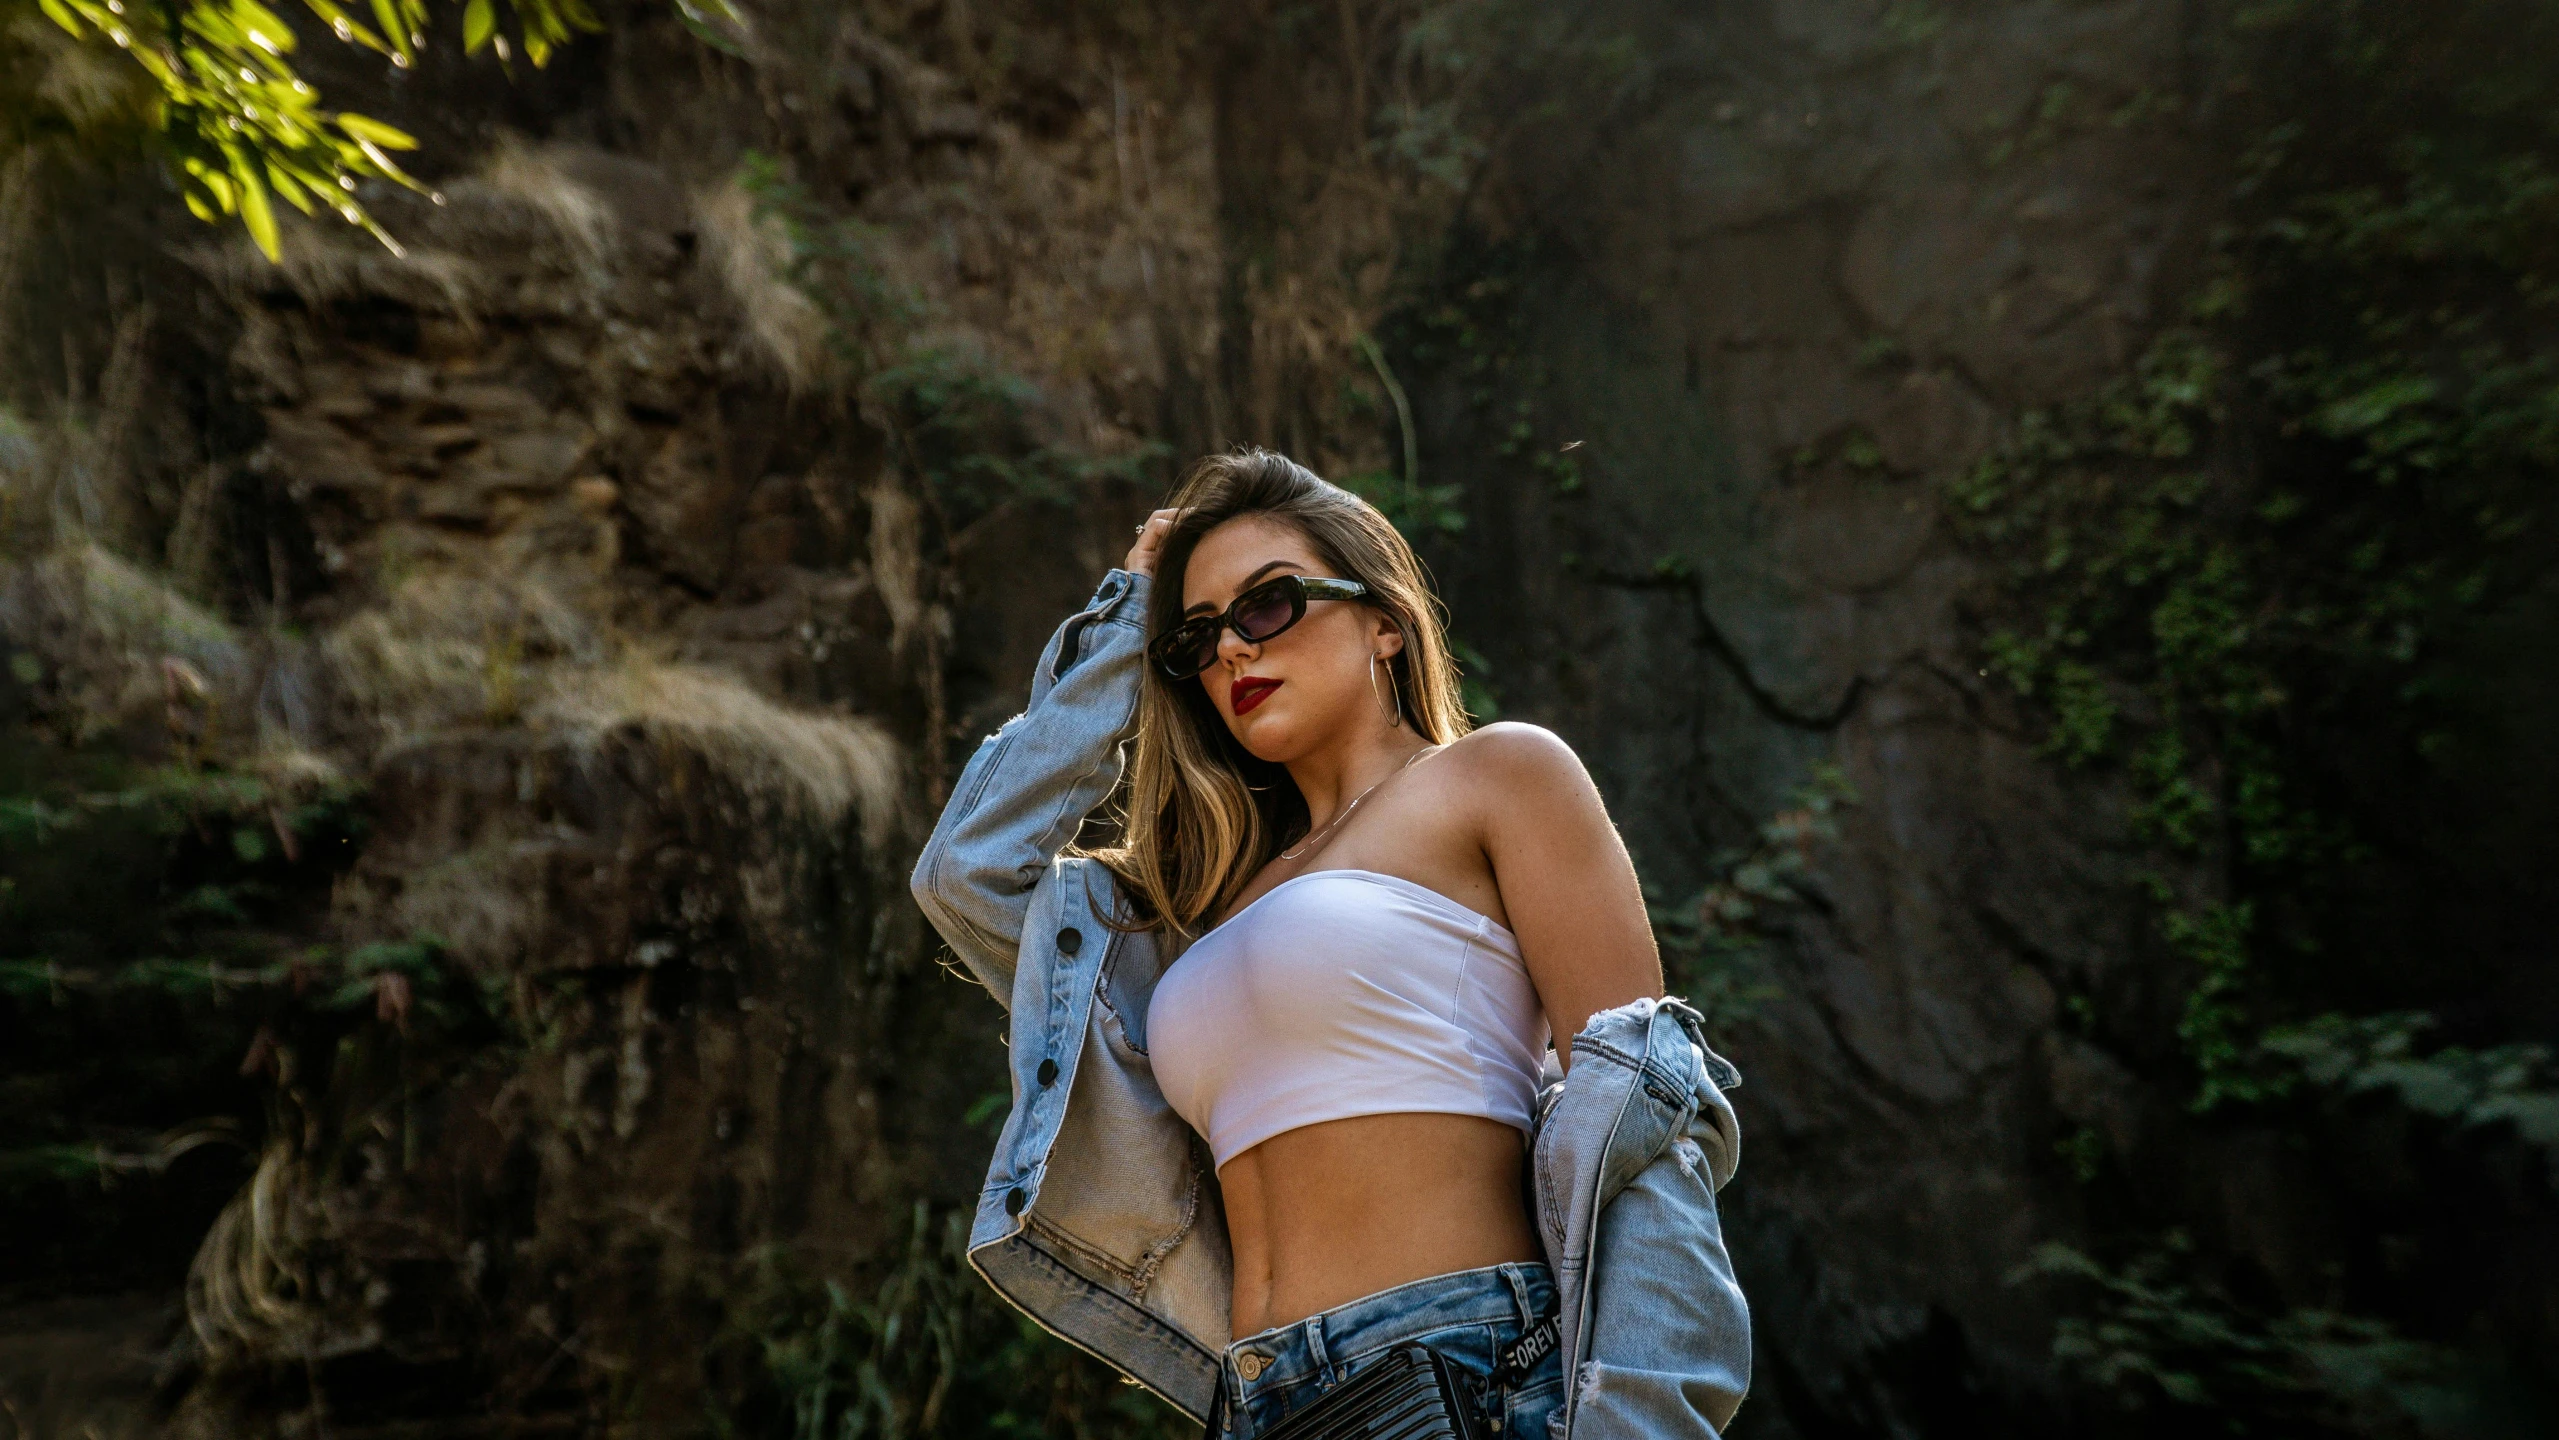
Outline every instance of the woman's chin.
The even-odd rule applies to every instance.
[[[1265,701],[1263,705],[1229,722],[1230,732],[1248,753],[1265,762],[1284,763],[1295,754],[1298,747],[1293,743],[1295,727],[1288,723],[1289,716],[1266,713],[1274,707],[1272,701]]]

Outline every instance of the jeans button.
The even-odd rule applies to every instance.
[[[1059,930],[1055,938],[1056,948],[1062,954],[1071,957],[1079,954],[1083,939],[1080,930],[1070,926]]]
[[[1043,1087],[1053,1085],[1059,1075],[1059,1066],[1053,1058],[1043,1058],[1038,1065],[1036,1075],[1037,1083]]]
[[[1004,1200],[1004,1207],[1008,1216],[1019,1216],[1026,1207],[1030,1198],[1027,1189],[1017,1186],[1008,1191]]]

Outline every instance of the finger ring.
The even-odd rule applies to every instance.
[[[1135,528],[1135,532],[1142,535],[1147,528],[1146,524],[1142,523]]]

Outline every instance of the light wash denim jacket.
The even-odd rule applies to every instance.
[[[1001,1295],[1045,1326],[1199,1419],[1208,1408],[1231,1321],[1231,1254],[1209,1151],[1164,1099],[1147,1060],[1146,1017],[1154,983],[1176,956],[1165,937],[1108,928],[1119,899],[1113,876],[1091,861],[1059,854],[1118,781],[1141,687],[1148,577],[1112,570],[1085,610],[1065,621],[1039,660],[1027,709],[983,742],[963,772],[912,876],[913,895],[969,971],[1009,1007],[1012,1104],[980,1197],[968,1257]],[[1739,1126],[1724,1092],[1740,1077],[1701,1041],[1696,1013],[1678,1000],[1644,1000],[1597,1015],[1577,1038],[1569,1081],[1550,1058],[1532,1143],[1536,1221],[1561,1293],[1564,1373],[1575,1378],[1552,1426],[1553,1440],[1615,1440],[1716,1434],[1748,1388],[1748,1314],[1722,1239],[1715,1194],[1738,1164]]]

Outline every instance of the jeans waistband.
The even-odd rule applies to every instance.
[[[1238,1406],[1249,1404],[1256,1396],[1313,1379],[1325,1389],[1365,1357],[1404,1342],[1463,1327],[1491,1326],[1506,1340],[1513,1339],[1558,1305],[1557,1289],[1548,1266],[1541,1262],[1516,1262],[1431,1277],[1372,1294],[1299,1321],[1233,1341],[1221,1356],[1224,1393]]]

